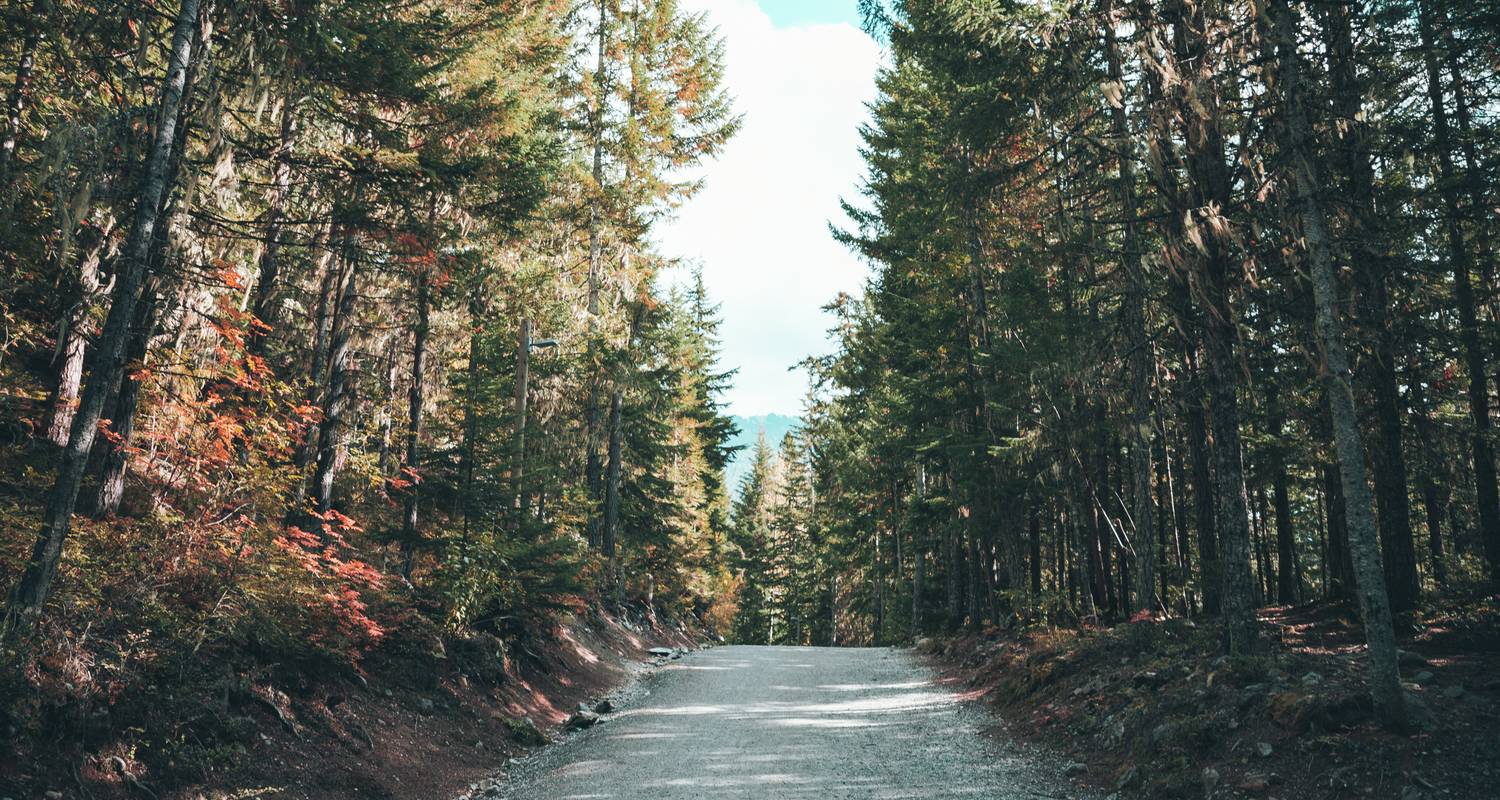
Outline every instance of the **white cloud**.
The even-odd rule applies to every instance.
[[[708,291],[723,305],[724,366],[740,369],[735,386],[727,398],[733,414],[798,413],[806,388],[806,375],[787,370],[807,355],[831,351],[827,330],[833,322],[820,308],[840,292],[859,293],[866,275],[865,265],[828,235],[827,223],[845,224],[838,200],[855,196],[863,172],[857,127],[868,118],[865,104],[875,96],[874,76],[882,55],[878,44],[848,23],[777,28],[752,0],[684,0],[686,9],[707,11],[727,41],[727,79],[745,126],[716,161],[705,166],[705,186],[658,235],[665,254],[702,261]]]

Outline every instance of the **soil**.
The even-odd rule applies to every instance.
[[[945,681],[968,688],[994,706],[1004,720],[993,733],[1046,744],[1076,759],[1069,771],[1077,782],[1130,798],[1279,798],[1283,800],[1330,800],[1334,798],[1390,798],[1397,800],[1498,797],[1500,782],[1500,609],[1495,598],[1450,602],[1404,617],[1399,624],[1403,674],[1420,725],[1403,735],[1376,726],[1364,685],[1365,668],[1361,629],[1349,608],[1333,604],[1263,609],[1266,645],[1258,656],[1231,659],[1220,655],[1217,627],[1182,620],[1144,621],[1085,631],[991,631],[923,645],[943,667]]]
[[[201,765],[202,779],[169,787],[136,778],[130,751],[41,754],[0,767],[0,798],[98,798],[153,797],[181,800],[244,800],[255,798],[326,800],[353,798],[432,800],[457,796],[500,769],[508,759],[541,744],[561,727],[579,704],[599,699],[651,666],[650,647],[699,648],[706,638],[696,622],[641,614],[617,616],[594,612],[562,619],[549,633],[506,648],[494,637],[447,638],[437,635],[397,637],[365,658],[361,675],[277,671],[240,678],[244,690],[226,701],[243,728],[236,744],[228,747],[224,766]],[[164,716],[146,725],[182,725],[181,721]]]

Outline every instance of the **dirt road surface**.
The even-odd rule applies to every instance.
[[[491,796],[513,800],[546,800],[622,798],[890,798],[1023,800],[1078,797],[1060,773],[1057,761],[1033,749],[982,734],[996,720],[952,689],[936,683],[932,672],[905,650],[877,649],[731,646],[699,652],[670,663],[635,686],[603,723],[511,765],[509,780]]]

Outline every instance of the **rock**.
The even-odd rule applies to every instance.
[[[1246,710],[1260,701],[1266,694],[1269,688],[1264,684],[1253,684],[1243,689],[1238,700],[1238,706],[1241,711]]]
[[[1136,674],[1132,680],[1135,685],[1147,688],[1157,688],[1163,685],[1167,682],[1167,678],[1163,673],[1154,671],[1147,670]]]
[[[671,652],[669,657],[671,660],[675,660],[679,659],[686,654],[686,651],[680,648],[674,648]]]
[[[1408,785],[1402,788],[1400,796],[1400,800],[1425,800],[1427,793],[1417,786],[1412,785]]]
[[[1067,764],[1064,769],[1063,774],[1067,777],[1077,777],[1087,773],[1087,765],[1081,762],[1074,761]]]
[[[421,698],[418,702],[418,707],[420,712],[425,715],[431,715],[435,710],[435,705],[434,701],[428,698]]]
[[[1245,777],[1237,787],[1242,791],[1254,794],[1261,794],[1267,792],[1270,786],[1268,781],[1265,777],[1251,774]]]
[[[604,698],[595,704],[593,711],[599,715],[614,713],[616,706],[609,698]]]
[[[1463,697],[1466,692],[1463,686],[1459,685],[1453,685],[1444,689],[1442,693],[1443,697],[1450,699],[1457,699]]]
[[[505,723],[512,741],[523,746],[533,747],[547,744],[547,738],[529,717],[523,717],[519,719],[507,719]]]
[[[1217,770],[1210,767],[1206,767],[1202,770],[1200,778],[1205,797],[1211,797],[1218,785],[1220,780],[1220,776]]]
[[[1401,666],[1408,667],[1423,667],[1430,666],[1430,662],[1418,655],[1409,651],[1403,650],[1398,650],[1398,662]]]
[[[384,688],[383,693],[384,697],[389,698],[393,697],[393,691],[388,688]]]
[[[1273,754],[1274,750],[1271,744],[1267,742],[1260,742],[1255,746],[1257,755],[1262,758],[1268,758]]]
[[[1406,703],[1409,720],[1413,725],[1425,730],[1433,730],[1439,727],[1437,717],[1430,707],[1422,699],[1415,695],[1409,694],[1406,697]]]
[[[1310,671],[1302,676],[1301,681],[1304,686],[1310,687],[1318,685],[1322,682],[1323,678],[1318,672]]]
[[[1179,723],[1169,721],[1156,726],[1152,731],[1150,736],[1152,744],[1158,746],[1175,738],[1181,727]]]
[[[936,651],[935,640],[929,637],[924,637],[916,640],[912,648],[921,653],[931,653]]]
[[[1433,682],[1436,676],[1430,671],[1422,670],[1412,677],[1412,682],[1421,685],[1427,685]]]
[[[578,731],[593,727],[599,723],[599,716],[589,711],[581,710],[568,718],[563,727],[569,731]]]
[[[62,792],[55,790],[49,790],[44,793],[44,797],[50,800],[61,800],[64,796]]]
[[[1117,792],[1135,788],[1141,783],[1142,779],[1138,766],[1132,765],[1121,774],[1116,781],[1114,788]]]
[[[660,647],[654,647],[647,650],[648,654],[655,657],[670,657],[674,651],[672,648]]]

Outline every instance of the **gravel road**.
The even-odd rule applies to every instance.
[[[990,798],[1001,800],[1077,797],[1054,760],[1021,745],[994,741],[980,733],[995,722],[984,710],[934,682],[931,672],[906,652],[895,650],[732,646],[698,652],[669,663],[628,690],[617,711],[598,726],[510,765],[510,779],[487,796],[517,800],[562,800],[570,798]]]

